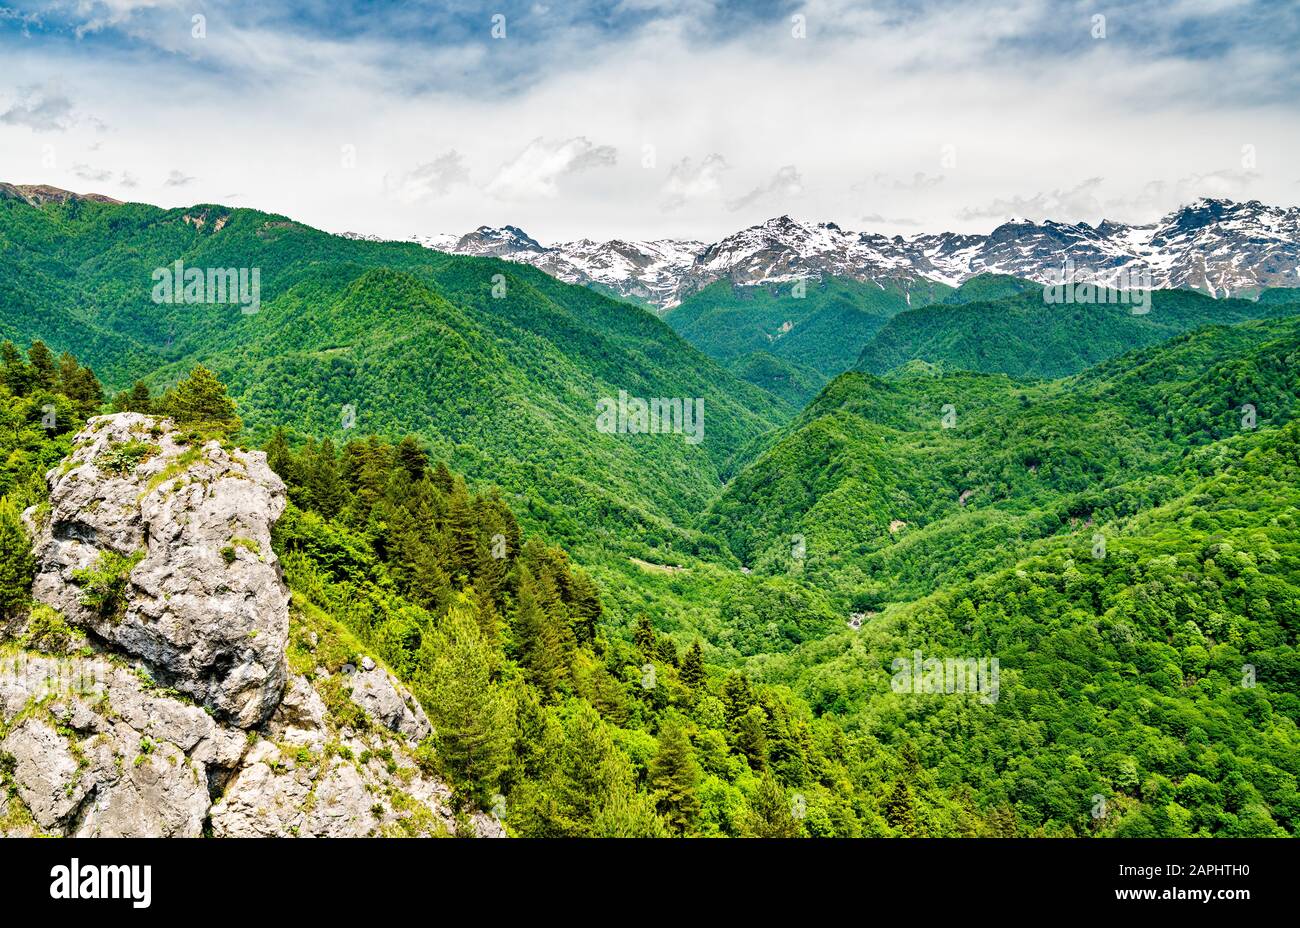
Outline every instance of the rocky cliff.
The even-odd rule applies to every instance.
[[[49,474],[50,504],[27,511],[37,568],[31,617],[5,630],[0,650],[0,835],[151,836],[226,836],[501,835],[501,824],[487,815],[454,816],[449,789],[422,766],[420,742],[432,732],[425,712],[397,680],[325,616],[293,604],[271,545],[271,527],[286,505],[284,486],[260,454],[189,437],[167,421],[132,413],[94,418],[77,438],[70,458]]]

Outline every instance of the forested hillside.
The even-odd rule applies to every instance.
[[[1154,291],[1144,306],[1121,301],[1118,291],[1107,294],[1115,302],[1048,303],[1041,285],[1026,286],[1012,278],[984,274],[967,282],[945,301],[897,314],[865,343],[854,369],[881,375],[916,359],[951,369],[1010,374],[1019,377],[1060,378],[1137,347],[1153,344],[1206,324],[1223,324],[1295,314],[1300,308],[1294,301],[1217,299],[1188,290]]]
[[[791,414],[784,402],[734,377],[684,343],[649,312],[564,283],[527,266],[441,254],[412,244],[365,242],[331,236],[275,215],[210,206],[166,211],[147,205],[99,203],[75,197],[37,207],[16,199],[0,199],[0,280],[8,281],[3,316],[10,338],[21,343],[43,336],[57,350],[71,350],[91,364],[114,390],[144,378],[155,391],[181,378],[197,360],[220,373],[241,405],[250,435],[265,436],[278,424],[300,433],[345,438],[345,422],[358,430],[420,435],[454,466],[523,495],[520,518],[566,541],[598,542],[612,531],[661,536],[688,550],[697,543],[681,527],[718,489],[739,446]],[[639,441],[595,429],[596,403],[621,391],[637,397],[701,398],[707,411],[707,441]],[[154,272],[179,260],[191,268],[259,268],[261,295],[256,313],[235,304],[153,302]]]
[[[919,283],[905,292],[892,282],[887,286],[836,277],[815,278],[766,286],[737,287],[725,279],[709,285],[663,316],[678,334],[707,355],[725,363],[750,382],[769,387],[772,363],[759,364],[757,360],[769,354],[793,368],[794,375],[775,384],[778,395],[795,395],[805,401],[812,396],[801,383],[813,380],[816,387],[855,364],[863,346],[892,317],[911,306],[921,306],[948,293],[943,284]]]

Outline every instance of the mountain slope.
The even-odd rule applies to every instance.
[[[890,287],[830,277],[818,280],[737,288],[727,281],[717,281],[666,313],[663,318],[679,335],[708,355],[726,363],[760,350],[820,374],[823,382],[853,365],[865,343],[892,317],[909,307],[912,294]]]
[[[254,436],[278,423],[343,441],[349,425],[394,435],[418,433],[472,476],[489,476],[528,498],[523,516],[563,538],[678,539],[688,550],[694,542],[679,531],[717,490],[739,446],[790,414],[785,403],[737,378],[681,341],[655,315],[516,264],[440,254],[413,244],[367,242],[334,237],[278,216],[213,206],[171,210],[70,199],[38,206],[12,199],[0,203],[0,225],[16,280],[40,272],[66,285],[25,295],[29,309],[4,316],[16,341],[45,336],[56,351],[74,345],[83,361],[110,372],[108,386],[121,388],[140,375],[161,387],[203,360],[227,379]],[[705,411],[704,440],[691,444],[683,434],[607,434],[597,429],[597,403],[622,391],[633,397],[701,399]],[[262,296],[258,312],[242,312],[240,305],[155,303],[153,273],[180,260],[189,268],[257,268]],[[54,333],[46,323],[63,315],[111,335],[98,341],[68,325]]]
[[[1300,350],[1300,318],[1209,327],[1101,364],[1074,378],[1050,382],[1020,382],[999,374],[935,373],[916,366],[884,379],[860,372],[839,376],[732,481],[710,510],[704,526],[724,538],[742,562],[769,571],[799,570],[815,585],[870,602],[884,589],[891,600],[928,593],[942,577],[971,576],[1004,560],[1008,550],[1110,512],[1130,512],[1169,491],[1169,479],[1188,449],[1243,432],[1244,405],[1253,406],[1256,428],[1276,427],[1294,417],[1300,386],[1293,369]],[[792,564],[791,538],[802,536],[807,555]]]
[[[982,295],[992,287],[1007,294],[1008,284],[991,284],[988,278],[974,278],[947,301],[900,313],[883,326],[863,348],[855,369],[882,374],[916,359],[951,369],[1006,373],[1018,377],[1062,377],[1135,347],[1154,344],[1201,325],[1289,315],[1300,310],[1300,304],[1213,298],[1188,291],[1154,291],[1145,307],[1118,301],[1121,294],[1109,292],[1115,303],[1048,303],[1040,286],[991,300]]]

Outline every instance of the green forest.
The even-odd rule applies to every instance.
[[[321,659],[334,671],[363,651],[378,656],[420,699],[437,731],[422,748],[422,764],[452,784],[463,807],[495,810],[515,837],[1296,836],[1300,831],[1300,525],[1300,306],[1293,291],[1266,292],[1256,303],[1162,290],[1141,317],[1118,305],[1046,306],[1034,284],[990,277],[909,297],[846,281],[810,282],[791,349],[768,336],[788,320],[789,293],[708,288],[664,319],[521,265],[331,236],[271,214],[206,206],[174,210],[73,200],[38,207],[0,199],[0,606],[8,618],[30,608],[31,552],[19,514],[44,500],[45,481],[89,416],[120,410],[155,414],[265,453],[290,494],[274,538],[292,594],[290,662]],[[593,428],[596,401],[618,395],[703,397],[707,440],[694,446],[673,435],[607,435]],[[181,258],[189,265],[261,268],[262,307],[153,304],[150,272]],[[1001,675],[996,699],[960,692],[898,692],[890,677],[915,652],[934,658],[997,658]]]

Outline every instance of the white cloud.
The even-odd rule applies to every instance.
[[[403,202],[412,203],[445,196],[456,186],[469,183],[470,173],[463,156],[454,149],[439,155],[432,161],[418,166],[395,180],[385,179],[385,185],[389,192]]]
[[[1100,218],[1102,207],[1097,195],[1104,178],[1092,177],[1070,188],[1054,190],[1048,193],[1041,192],[1029,197],[1017,196],[996,199],[982,206],[964,208],[958,213],[960,219],[987,219],[1004,220],[1014,218],[1022,218],[1038,221],[1046,219],[1054,219],[1063,221]]]
[[[662,210],[669,211],[680,209],[688,202],[714,196],[722,192],[721,176],[729,168],[725,158],[718,153],[711,153],[697,164],[688,156],[670,166],[667,179],[660,191],[663,195]]]
[[[190,185],[197,180],[194,176],[189,176],[178,170],[173,169],[169,173],[164,183],[166,187],[181,187]]]
[[[78,178],[86,181],[100,183],[105,182],[111,179],[113,175],[112,171],[96,168],[83,163],[78,163],[73,165],[73,172]]]
[[[559,181],[563,177],[600,166],[613,167],[617,162],[616,150],[610,145],[596,145],[583,135],[562,141],[548,141],[541,137],[534,138],[517,156],[502,165],[495,176],[485,187],[485,192],[495,197],[507,200],[520,199],[555,198],[559,193]]]
[[[67,96],[56,90],[30,85],[19,89],[16,100],[0,115],[0,124],[26,127],[35,131],[49,132],[67,130],[73,123],[73,104]]]
[[[799,196],[804,190],[802,177],[793,165],[784,165],[770,179],[743,196],[727,202],[727,208],[732,211],[738,211],[759,203],[774,203],[779,204],[789,198]]]

